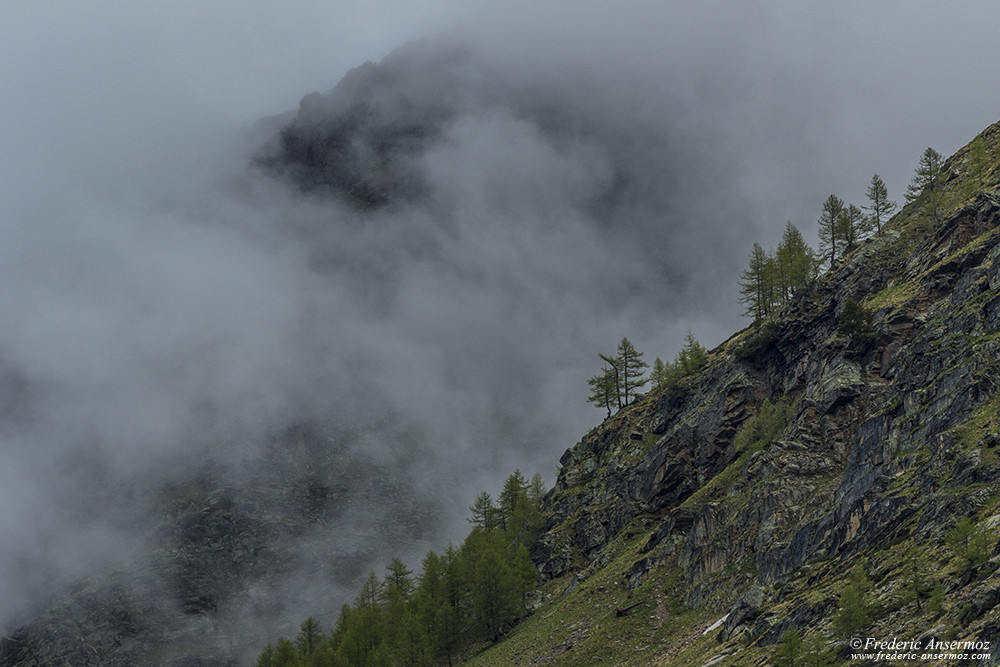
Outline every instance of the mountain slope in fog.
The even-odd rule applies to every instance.
[[[328,95],[308,95],[294,118],[265,121],[289,123],[255,155],[256,168],[198,187],[79,212],[51,222],[53,236],[87,241],[65,269],[70,290],[45,272],[36,299],[26,299],[4,369],[4,390],[18,394],[4,423],[20,503],[38,510],[15,524],[13,551],[3,564],[6,623],[2,664],[238,661],[254,650],[246,638],[297,622],[304,613],[331,614],[352,595],[358,576],[398,555],[410,560],[458,535],[470,499],[517,467],[544,470],[590,414],[579,389],[601,340],[619,338],[623,327],[669,338],[670,330],[636,302],[681,307],[694,252],[667,240],[685,238],[694,217],[669,214],[686,202],[683,155],[658,117],[654,123],[588,77],[521,71],[453,39],[417,42],[351,73]],[[74,324],[73,335],[36,342],[57,317]],[[24,257],[50,249],[40,241]]]

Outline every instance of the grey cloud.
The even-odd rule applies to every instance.
[[[823,198],[832,191],[858,202],[872,172],[881,173],[898,199],[925,144],[949,154],[995,119],[1000,100],[988,66],[1000,55],[987,30],[994,5],[839,4],[836,8],[786,3],[608,3],[580,11],[578,3],[437,4],[425,17],[409,2],[331,8],[323,2],[276,9],[185,3],[161,9],[21,6],[1,30],[0,84],[14,92],[0,101],[0,120],[6,129],[0,197],[0,390],[16,407],[2,410],[0,621],[4,623],[61,585],[142,544],[157,488],[186,479],[203,464],[221,465],[233,485],[289,423],[336,421],[371,465],[444,513],[423,543],[360,546],[377,570],[389,555],[462,538],[465,508],[479,489],[495,490],[512,467],[551,474],[560,453],[601,416],[583,401],[597,356],[627,334],[650,357],[672,358],[688,328],[712,346],[740,327],[735,284],[752,241],[773,244],[789,218],[810,235]],[[294,107],[310,91],[328,92],[344,72],[422,33],[447,33],[418,45],[433,59],[441,42],[465,34],[473,46],[453,70],[403,50],[385,61],[404,74],[379,99],[382,122],[419,112],[443,114],[438,133],[401,163],[425,187],[417,197],[368,213],[313,193],[304,195],[248,165],[268,132],[238,133],[256,119]],[[337,527],[345,531],[390,508],[375,502],[347,512]],[[302,553],[318,554],[332,535],[319,532],[303,537]],[[123,515],[114,510],[127,488],[147,497]],[[280,583],[291,601],[298,591],[293,577]],[[286,624],[308,612],[288,604]]]

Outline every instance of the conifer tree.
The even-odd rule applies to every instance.
[[[412,573],[399,558],[393,557],[386,569],[388,571],[384,579],[382,594],[382,598],[387,601],[408,599],[414,590],[415,584],[411,576]]]
[[[650,379],[655,387],[660,390],[664,389],[668,386],[669,380],[669,372],[666,364],[658,357],[653,361]]]
[[[256,663],[256,667],[277,667],[276,658],[276,652],[272,644],[268,643],[259,655]]]
[[[830,267],[834,266],[837,256],[837,252],[841,245],[842,241],[840,234],[842,225],[841,221],[844,209],[844,201],[832,193],[823,203],[821,216],[818,222],[819,228],[820,250],[828,261]]]
[[[323,639],[323,631],[318,621],[310,616],[300,625],[300,632],[296,639],[296,648],[301,655],[309,655],[315,652]]]
[[[849,636],[858,630],[872,624],[872,617],[868,595],[871,585],[871,581],[865,571],[863,561],[857,561],[850,571],[848,585],[843,589],[839,602],[838,611],[834,619],[835,629],[843,636]]]
[[[612,412],[612,406],[617,404],[620,408],[620,401],[618,388],[617,371],[612,365],[606,365],[601,374],[588,379],[588,384],[591,389],[591,393],[587,400],[596,405],[607,410],[607,417],[610,417]]]
[[[708,352],[705,348],[694,336],[692,332],[688,330],[685,336],[685,341],[678,355],[677,363],[684,376],[695,373],[703,367],[707,361]]]
[[[781,302],[787,302],[795,292],[811,283],[815,277],[816,263],[813,251],[805,241],[800,231],[789,220],[775,254],[774,260],[778,285],[778,297]]]
[[[854,204],[850,204],[841,210],[840,216],[838,220],[838,235],[843,244],[843,254],[848,253],[855,249],[862,239],[866,231],[865,222],[865,217],[861,209]]]
[[[526,511],[527,499],[527,481],[518,469],[506,479],[498,500],[497,514],[499,519],[499,528],[505,530],[510,526],[511,520],[519,510],[523,518]]]
[[[934,222],[939,222],[943,212],[943,196],[937,181],[943,170],[943,157],[932,148],[928,147],[922,155],[915,170],[913,178],[907,189],[906,196],[907,203],[923,199],[923,209]]]
[[[617,359],[620,370],[620,380],[625,406],[629,401],[630,391],[634,397],[635,391],[642,388],[648,381],[644,374],[649,365],[641,359],[643,353],[638,351],[627,338],[623,338],[617,347],[618,355]]]
[[[985,144],[982,135],[978,135],[973,141],[970,147],[967,162],[967,166],[966,179],[964,187],[964,192],[966,196],[970,196],[983,189],[985,185],[985,171],[986,163]]]
[[[753,317],[755,322],[762,320],[770,314],[771,305],[770,298],[773,287],[771,283],[773,278],[773,272],[770,259],[759,243],[754,243],[750,256],[749,265],[747,269],[742,272],[740,284],[740,302],[746,306],[744,314]]]
[[[773,656],[772,663],[775,667],[797,667],[801,662],[803,652],[804,652],[801,632],[795,628],[791,628],[782,634],[778,647]]]
[[[894,211],[898,208],[898,204],[888,198],[888,192],[884,182],[876,172],[872,178],[866,193],[869,204],[863,208],[869,213],[869,220],[877,235],[881,235],[883,223],[888,220]]]
[[[468,521],[474,525],[486,531],[494,530],[497,526],[497,510],[489,493],[481,492],[474,503],[469,509],[473,516]]]

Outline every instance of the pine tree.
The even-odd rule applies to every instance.
[[[816,267],[816,262],[813,251],[805,241],[800,232],[789,220],[775,254],[774,259],[779,285],[778,293],[782,302],[787,302],[796,291],[803,288],[811,283],[815,277]]]
[[[888,198],[888,192],[884,182],[876,172],[872,178],[866,193],[869,204],[863,208],[869,213],[869,220],[877,235],[881,235],[883,223],[888,220],[894,211],[898,208],[898,204]]]
[[[943,157],[932,148],[928,147],[922,155],[915,170],[913,178],[907,189],[906,196],[907,202],[913,202],[919,199],[923,199],[923,209],[934,222],[939,222],[943,212],[943,194],[938,186],[937,181],[943,170]]]
[[[527,482],[520,470],[515,470],[506,480],[499,497],[497,511],[500,529],[505,530],[511,525],[511,520],[519,511],[523,520],[526,511],[527,499]]]
[[[256,663],[256,667],[277,667],[276,658],[276,652],[272,644],[268,643],[259,655]]]
[[[386,567],[387,571],[383,584],[382,598],[385,600],[407,600],[413,592],[415,584],[411,576],[412,573],[399,558],[393,557],[390,562]]]
[[[599,407],[607,409],[607,417],[611,416],[613,406],[617,404],[620,408],[620,401],[618,387],[618,375],[616,370],[613,366],[607,365],[601,374],[588,379],[588,384],[591,389],[591,393],[587,400]]]
[[[872,623],[872,616],[868,599],[868,593],[871,587],[871,582],[864,568],[864,562],[858,561],[850,571],[848,584],[843,590],[840,597],[838,611],[834,618],[834,625],[837,631],[843,636],[848,636]]]
[[[635,391],[642,388],[649,381],[644,376],[645,371],[650,365],[641,359],[643,353],[638,351],[627,338],[623,338],[618,347],[618,365],[620,369],[620,379],[625,405],[629,402],[630,391],[634,397]]]
[[[323,631],[318,621],[312,617],[308,617],[300,626],[300,632],[296,639],[296,646],[300,655],[309,655],[315,652],[318,648],[323,639]]]
[[[473,516],[468,521],[474,525],[486,531],[491,531],[497,527],[497,510],[489,493],[481,492],[474,503],[469,509]]]
[[[978,135],[973,141],[970,147],[967,163],[967,168],[966,179],[964,187],[964,194],[968,197],[982,190],[985,185],[985,171],[986,163],[985,144],[982,135]]]
[[[517,592],[517,587],[507,554],[499,543],[500,536],[498,532],[488,533],[474,528],[462,545],[461,556],[466,574],[465,581],[468,588],[471,622],[479,638],[494,641],[499,638],[509,622],[515,618],[520,601]]]
[[[837,223],[838,224],[837,235],[843,244],[843,254],[848,253],[855,249],[862,239],[866,231],[864,223],[865,217],[861,209],[854,204],[850,204],[841,210]]]
[[[668,386],[669,378],[669,372],[666,364],[658,357],[653,361],[650,379],[655,387],[660,390],[664,390]]]
[[[835,263],[838,249],[842,241],[840,234],[842,212],[844,208],[844,201],[832,193],[823,203],[821,216],[818,222],[819,228],[820,249],[824,257],[828,258],[829,266],[833,267]]]
[[[529,500],[536,508],[540,509],[542,504],[542,500],[545,494],[545,485],[541,474],[535,473],[532,477],[527,491]]]
[[[755,322],[762,320],[771,314],[773,299],[773,295],[775,291],[774,281],[776,273],[773,259],[762,248],[759,243],[754,243],[750,256],[749,265],[747,269],[742,272],[740,284],[740,302],[746,306],[744,314],[753,317]]]
[[[695,373],[701,369],[707,361],[708,353],[704,346],[699,343],[690,330],[688,330],[685,336],[685,341],[678,355],[677,363],[680,369],[685,376]]]
[[[772,663],[773,667],[796,667],[801,664],[802,653],[804,652],[801,632],[795,628],[791,628],[783,633],[777,648],[773,656]]]

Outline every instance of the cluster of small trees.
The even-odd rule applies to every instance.
[[[306,619],[294,641],[283,638],[265,647],[258,657],[257,667],[386,667],[400,665],[420,667],[452,663],[454,659],[475,642],[496,640],[528,612],[528,594],[535,589],[537,572],[527,550],[536,540],[541,527],[542,480],[537,474],[529,483],[518,470],[508,477],[496,504],[488,493],[482,493],[471,508],[473,528],[459,549],[450,545],[441,556],[432,551],[422,560],[422,572],[417,577],[398,559],[391,560],[382,579],[371,571],[352,604],[344,604],[331,632],[326,632],[314,618]]]
[[[801,233],[795,226],[788,222],[781,242],[773,255],[766,253],[759,243],[755,243],[751,252],[749,266],[742,274],[740,284],[740,302],[746,306],[744,313],[759,321],[769,316],[790,299],[795,292],[813,281],[819,267],[813,251],[804,240]]]
[[[636,392],[649,382],[644,372],[650,365],[642,360],[643,353],[638,351],[627,338],[623,338],[617,347],[617,355],[613,357],[603,354],[599,355],[605,364],[600,374],[587,380],[592,392],[587,401],[606,409],[609,418],[613,407],[621,408],[628,404],[630,395],[634,397]]]
[[[772,254],[765,251],[759,243],[754,243],[750,255],[748,268],[741,274],[740,289],[740,301],[745,307],[744,313],[758,322],[767,318],[789,301],[795,292],[812,284],[822,264],[833,266],[838,259],[851,251],[872,234],[881,234],[884,224],[898,207],[897,203],[889,199],[887,189],[879,174],[874,174],[867,190],[868,204],[862,207],[846,203],[833,193],[824,201],[818,222],[819,230],[820,250],[818,254],[806,243],[800,231],[789,221],[776,251]],[[921,181],[921,185],[912,187],[927,188],[926,182]],[[930,179],[936,178],[935,172]]]
[[[656,388],[665,391],[677,386],[686,378],[692,376],[707,363],[708,353],[705,347],[698,342],[689,330],[685,337],[685,342],[672,363],[665,363],[658,357],[654,360],[650,378]]]
[[[587,380],[592,392],[587,401],[607,410],[607,417],[611,416],[613,408],[620,409],[628,404],[630,395],[633,399],[638,391],[651,381],[656,388],[662,391],[678,385],[683,379],[692,375],[702,368],[707,361],[709,351],[695,339],[692,333],[688,331],[683,345],[673,363],[665,363],[658,357],[654,360],[649,378],[644,374],[650,365],[641,359],[644,353],[638,351],[627,338],[623,338],[617,349],[617,356],[613,357],[603,354],[598,354],[604,363],[602,373]]]

